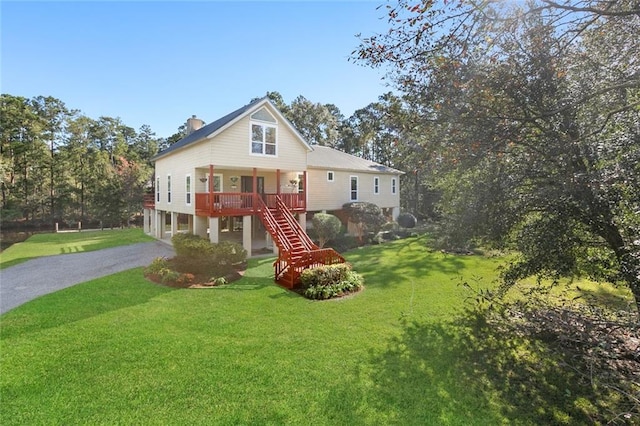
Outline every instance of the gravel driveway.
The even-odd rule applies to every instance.
[[[50,293],[86,281],[129,269],[150,264],[153,259],[160,256],[171,257],[175,255],[172,247],[166,243],[156,241],[147,243],[141,243],[89,252],[42,257],[0,270],[0,314],[42,295]]]

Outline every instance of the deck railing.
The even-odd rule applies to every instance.
[[[148,209],[154,209],[155,207],[155,195],[153,194],[144,194],[143,197],[143,208]]]
[[[214,193],[195,193],[195,210],[197,215],[214,217],[218,216],[249,215],[257,213],[259,208],[254,203],[254,193],[235,193],[218,192]],[[277,197],[279,196],[287,207],[292,211],[301,212],[306,210],[306,202],[304,194],[293,193],[291,194],[255,194],[257,197],[261,197],[268,208],[276,208],[277,204]]]

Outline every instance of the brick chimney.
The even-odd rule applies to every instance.
[[[187,120],[186,127],[186,131],[187,135],[188,135],[199,129],[203,126],[204,122],[204,121],[196,117],[196,115],[192,115],[192,117]]]

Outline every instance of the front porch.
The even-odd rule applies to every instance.
[[[278,195],[292,212],[306,212],[306,193],[300,193],[232,193],[215,192],[211,193],[195,193],[195,212],[196,216],[214,217],[235,216],[254,215],[258,213],[255,197],[260,197],[267,207],[272,208],[276,208],[276,200]]]
[[[275,208],[277,196],[281,199],[292,212],[306,212],[306,171],[298,172],[284,172],[279,169],[271,170],[260,170],[253,168],[249,170],[221,168],[216,168],[212,164],[206,169],[196,169],[195,173],[206,191],[195,191],[195,216],[216,217],[254,215],[258,214],[256,197],[260,197],[268,208]],[[224,191],[224,187],[231,187],[232,191]]]

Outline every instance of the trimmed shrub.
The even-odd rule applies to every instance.
[[[403,228],[413,228],[415,227],[417,223],[417,219],[416,218],[413,214],[409,213],[401,213],[397,218],[397,223]]]
[[[363,288],[363,280],[362,276],[353,271],[350,264],[337,264],[335,265],[328,265],[307,269],[301,274],[302,294],[306,297],[312,299],[328,299],[345,295],[359,290]]]
[[[239,244],[232,242],[223,242],[216,244],[212,244],[208,239],[191,234],[177,234],[171,239],[177,256],[174,258],[175,268],[180,272],[185,272],[199,275],[214,276],[225,276],[233,270],[233,266],[246,261],[247,257],[247,251]]]
[[[171,241],[174,249],[178,257],[186,257],[199,256],[205,254],[213,254],[214,249],[212,244],[208,239],[189,233],[178,233],[172,237]]]
[[[348,220],[356,225],[358,230],[358,234],[357,236],[361,243],[364,243],[366,236],[374,236],[386,222],[386,219],[381,210],[380,207],[375,204],[367,202],[351,202],[343,205],[343,208],[348,216]]]
[[[317,213],[312,217],[313,228],[319,240],[319,247],[323,248],[327,241],[331,240],[341,233],[342,224],[339,219],[339,218],[333,215],[324,213]]]

